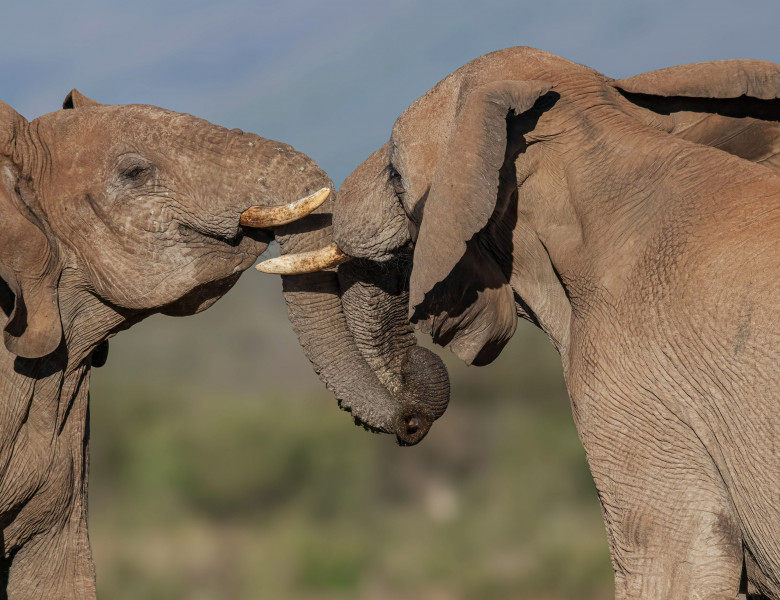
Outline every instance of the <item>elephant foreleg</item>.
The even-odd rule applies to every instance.
[[[735,599],[739,593],[743,564],[743,539],[737,516],[724,482],[710,455],[692,431],[656,406],[654,411],[631,415],[602,412],[587,424],[598,422],[598,436],[586,430],[581,433],[601,501],[615,572],[617,600],[704,599]]]
[[[704,599],[732,600],[738,597],[742,570],[742,544],[738,529],[727,505],[714,502],[691,501],[701,490],[688,487],[675,490],[664,489],[660,495],[651,490],[623,490],[623,506],[615,506],[605,509],[612,553],[615,570],[617,600]],[[641,493],[642,499],[633,498],[634,492]]]
[[[61,529],[47,532],[37,536],[25,544],[7,559],[7,578],[6,587],[0,591],[0,598],[27,600],[40,600],[57,598],[63,600],[87,600],[95,598],[95,577],[91,553],[87,537],[86,524],[68,523]]]

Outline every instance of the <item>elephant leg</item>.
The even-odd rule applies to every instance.
[[[600,498],[614,566],[617,599],[735,599],[739,593],[743,564],[743,541],[738,519],[720,473],[700,439],[691,430],[656,405],[653,410],[627,415],[603,410],[589,415],[587,426],[597,424],[597,430],[581,428],[580,432]]]
[[[652,489],[623,491],[627,506],[612,506],[607,512],[617,519],[607,525],[615,570],[616,598],[620,600],[701,599],[733,600],[738,596],[741,580],[743,551],[738,529],[727,505],[716,502],[689,501],[690,497],[706,491],[688,487],[671,495],[667,487],[662,494],[655,495]],[[633,493],[640,493],[643,497],[640,504],[629,499]]]
[[[0,591],[0,598],[32,600],[36,599],[87,600],[95,598],[95,580],[93,564],[85,527],[76,532],[67,524],[63,529],[38,535],[25,544],[8,558],[6,588]],[[2,595],[4,590],[8,596]]]
[[[95,575],[87,528],[86,497],[86,478],[82,475],[88,471],[88,456],[85,448],[82,456],[73,460],[73,453],[65,451],[59,452],[50,469],[60,475],[48,479],[38,492],[23,505],[13,520],[3,531],[7,557],[0,569],[0,579],[6,586],[0,590],[0,598],[32,600],[42,599],[75,600],[95,599]],[[67,426],[62,432],[66,437],[70,431]],[[81,457],[84,462],[76,462]]]

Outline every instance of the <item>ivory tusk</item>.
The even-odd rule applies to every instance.
[[[334,242],[326,247],[313,251],[287,255],[265,261],[254,267],[259,271],[272,274],[286,274],[284,275],[310,273],[341,264],[351,259],[349,255],[342,252]]]
[[[309,214],[323,203],[328,197],[330,193],[330,188],[323,188],[313,194],[285,205],[273,206],[253,206],[242,213],[240,219],[240,225],[255,228],[264,228],[283,225],[293,222]]]

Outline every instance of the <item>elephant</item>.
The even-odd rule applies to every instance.
[[[333,213],[333,242],[326,252],[353,269],[404,267],[409,282],[389,310],[408,310],[409,320],[468,364],[487,365],[500,353],[522,317],[542,329],[559,352],[575,423],[599,495],[614,569],[616,598],[735,598],[741,589],[753,598],[780,598],[780,342],[780,286],[780,66],[764,61],[740,60],[682,65],[617,81],[579,64],[533,48],[517,47],[486,54],[453,72],[414,103],[395,122],[389,142],[366,159],[341,185]],[[257,267],[268,272],[303,273],[308,269],[295,255]],[[366,316],[366,308],[350,319],[380,322],[391,313]],[[315,252],[305,258],[321,267],[335,263]]]
[[[228,130],[192,116],[145,105],[107,106],[72,90],[60,110],[29,121],[0,101],[0,309],[4,343],[0,346],[0,572],[0,597],[82,599],[95,597],[94,571],[87,531],[88,395],[91,368],[106,362],[108,338],[155,313],[184,317],[205,310],[227,291],[275,238],[283,253],[313,249],[331,237],[332,182],[313,160],[287,145],[238,130]],[[393,359],[413,375],[391,394],[369,367],[344,323],[336,273],[326,271],[283,278],[290,319],[308,332],[302,339],[310,359],[324,363],[321,375],[356,419],[385,420],[385,432],[400,422],[406,433],[409,408],[430,398],[446,405],[449,390],[446,372],[437,356],[414,345],[412,333],[396,332],[404,340]],[[440,385],[435,391],[426,379],[417,390],[414,372],[439,373]],[[332,371],[335,357],[357,366],[344,376]],[[405,314],[400,315],[400,328],[410,328]],[[361,392],[373,403],[362,403]],[[384,394],[387,404],[376,403]]]

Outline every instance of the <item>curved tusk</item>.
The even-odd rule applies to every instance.
[[[240,225],[255,228],[264,228],[283,225],[290,223],[306,216],[322,204],[328,197],[330,193],[330,188],[323,188],[310,195],[285,205],[275,206],[253,206],[242,213],[240,219]]]
[[[336,244],[332,243],[326,247],[313,251],[287,255],[265,261],[254,267],[259,271],[272,274],[286,274],[284,275],[310,273],[347,262],[351,257],[340,250]]]

